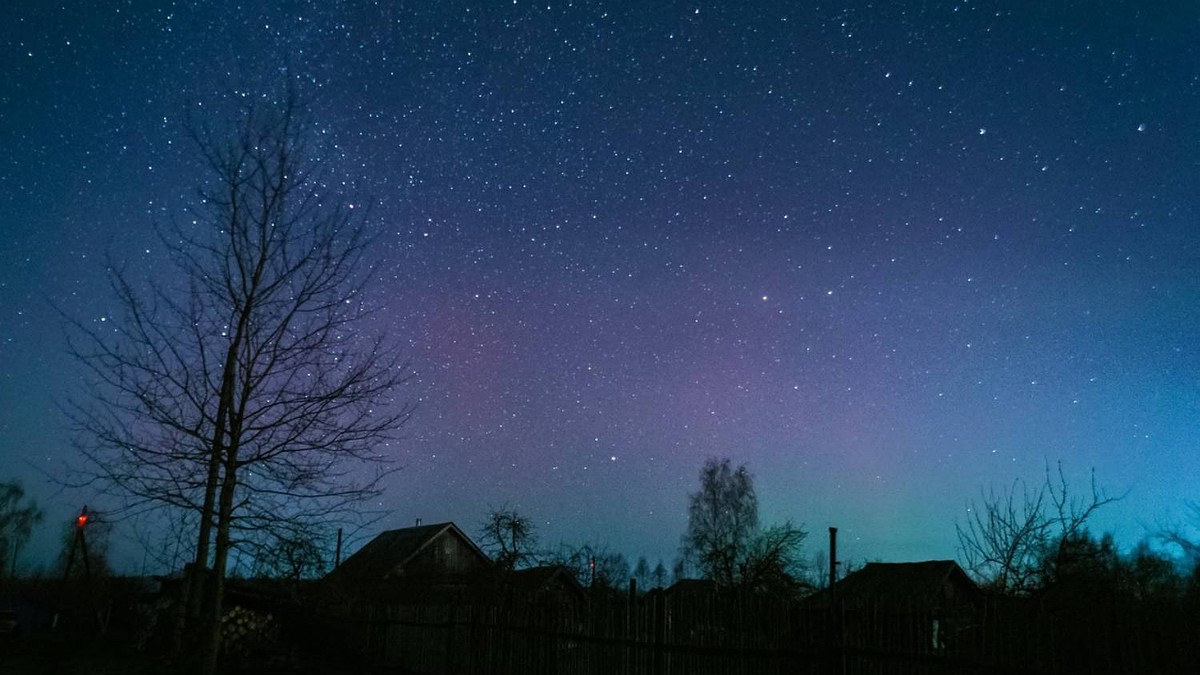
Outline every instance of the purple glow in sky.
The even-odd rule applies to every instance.
[[[46,483],[74,453],[58,402],[78,393],[80,371],[64,354],[63,327],[51,305],[99,322],[115,311],[104,281],[104,256],[150,275],[161,260],[152,225],[181,217],[198,183],[194,152],[182,133],[183,112],[253,89],[286,67],[319,95],[311,116],[338,148],[334,169],[382,237],[373,300],[385,308],[376,327],[403,341],[420,376],[409,394],[421,404],[401,443],[384,449],[403,468],[389,484],[381,528],[452,519],[472,533],[489,507],[507,505],[535,518],[544,543],[595,541],[669,566],[686,523],[686,500],[706,456],[728,456],[755,474],[764,523],[791,519],[817,533],[838,525],[847,561],[955,558],[955,521],[984,486],[1040,479],[1048,461],[1127,496],[1095,521],[1128,546],[1198,498],[1200,405],[1200,10],[1191,3],[886,3],[470,2],[102,3],[72,11],[19,2],[0,11],[0,409],[0,480],[17,477],[47,509],[47,523],[70,519],[84,497]],[[58,530],[44,525],[26,566],[48,561]]]

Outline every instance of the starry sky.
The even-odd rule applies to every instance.
[[[382,449],[402,468],[387,485],[380,528],[453,519],[472,533],[490,507],[510,506],[536,520],[544,544],[590,541],[670,566],[686,523],[686,499],[706,457],[729,457],[753,472],[765,523],[790,519],[812,530],[808,553],[824,548],[825,528],[839,526],[844,560],[956,558],[955,522],[983,488],[1039,479],[1057,461],[1082,489],[1092,468],[1101,486],[1126,497],[1093,522],[1128,547],[1158,525],[1183,518],[1200,476],[1200,113],[1200,7],[1192,2],[625,2],[368,2],[308,1],[47,3],[18,0],[0,10],[0,478],[19,478],[46,509],[48,524],[68,520],[86,497],[48,482],[75,458],[60,403],[81,393],[81,370],[65,354],[65,328],[54,307],[93,323],[117,314],[105,281],[105,257],[150,276],[164,258],[153,228],[183,214],[203,176],[183,129],[184,113],[263,91],[264,83],[293,76],[317,96],[308,114],[334,151],[328,160],[347,201],[371,205],[370,228],[381,237],[372,288],[381,311],[369,327],[400,340],[419,375],[406,395],[420,404],[400,443]],[[57,530],[44,525],[26,562],[32,568],[53,548]]]

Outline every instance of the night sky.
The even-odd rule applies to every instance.
[[[47,481],[75,457],[60,403],[85,394],[54,306],[91,323],[119,316],[105,282],[105,255],[139,275],[163,266],[153,227],[183,215],[203,177],[183,117],[294,76],[317,97],[309,114],[334,150],[329,164],[350,202],[370,207],[370,228],[381,237],[372,299],[382,310],[367,328],[401,340],[419,376],[406,395],[420,404],[400,443],[383,449],[402,469],[389,483],[378,529],[453,519],[472,533],[490,507],[509,506],[536,520],[544,544],[590,541],[670,566],[686,523],[686,498],[706,457],[729,457],[753,472],[765,523],[791,519],[812,531],[808,555],[824,547],[825,528],[839,526],[844,560],[956,558],[955,522],[984,487],[1038,480],[1058,460],[1082,490],[1092,469],[1111,494],[1128,494],[1092,523],[1129,547],[1159,525],[1184,519],[1200,469],[1200,6],[1193,2],[587,2],[68,2],[66,9],[20,0],[0,10],[0,479],[21,479],[48,513],[25,567],[48,562],[59,528],[88,497]],[[126,543],[121,561],[141,565],[142,554]]]

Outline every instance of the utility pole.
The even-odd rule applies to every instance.
[[[106,622],[96,609],[92,585],[92,575],[87,547],[86,530],[91,518],[86,505],[84,505],[75,520],[73,540],[69,552],[62,579],[61,592],[65,595],[67,591],[67,585],[77,552],[81,553],[84,570],[83,582],[88,605],[102,634],[106,631]],[[62,605],[64,601],[60,598],[60,609],[55,615],[52,622],[52,628],[57,628]]]
[[[81,549],[85,573],[85,578],[90,585],[91,577],[89,555],[88,557],[85,529],[90,518],[86,504],[76,519],[74,536],[63,576],[64,584],[68,579],[75,559],[76,551]]]

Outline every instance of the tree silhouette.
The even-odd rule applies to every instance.
[[[1177,571],[1175,561],[1152,549],[1148,541],[1140,541],[1125,560],[1123,584],[1130,595],[1137,601],[1162,604],[1172,602],[1183,597],[1184,581]]]
[[[1195,536],[1195,532],[1200,523],[1200,503],[1190,502],[1187,506],[1189,513],[1189,522],[1185,525],[1177,524],[1160,528],[1157,537],[1164,542],[1178,549],[1187,562],[1189,567],[1195,567],[1200,565],[1200,543]]]
[[[1055,474],[1047,466],[1044,481],[1036,490],[1018,480],[1005,492],[997,492],[994,488],[984,493],[980,501],[969,504],[965,524],[960,522],[956,526],[964,566],[983,582],[998,591],[1010,594],[1026,594],[1045,585],[1048,572],[1045,561],[1054,560],[1060,551],[1078,541],[1089,518],[1099,509],[1117,500],[1098,488],[1093,472],[1088,494],[1078,496],[1072,491],[1060,463]]]
[[[663,588],[667,585],[669,577],[668,572],[661,558],[651,572],[650,585],[651,588]]]
[[[537,536],[535,526],[529,518],[518,513],[513,509],[501,508],[490,511],[480,526],[479,533],[481,547],[490,554],[500,568],[509,571],[530,565],[536,561]]]
[[[317,578],[328,570],[328,552],[317,543],[323,540],[328,541],[327,534],[319,526],[300,523],[281,523],[281,527],[276,527],[265,533],[266,540],[257,542],[253,545],[255,556],[253,570],[256,575],[285,579],[296,582],[305,579]]]
[[[706,461],[700,472],[700,490],[689,495],[688,526],[682,543],[685,556],[694,560],[703,575],[721,586],[733,586],[736,580],[738,563],[745,557],[752,538],[758,527],[757,497],[753,487],[751,476],[744,465],[733,468],[729,458],[717,459],[713,458]]]
[[[801,590],[804,564],[800,557],[800,548],[807,534],[803,529],[795,526],[790,521],[780,525],[771,526],[755,534],[744,558],[739,565],[739,582],[743,587],[753,591],[794,592]]]
[[[651,582],[650,577],[650,568],[647,559],[643,556],[639,556],[631,576],[636,579],[639,589],[643,591],[649,587]]]
[[[562,565],[575,576],[576,580],[583,586],[598,590],[620,589],[628,584],[631,574],[629,562],[624,554],[613,551],[604,545],[588,543],[573,545],[563,543],[557,550],[549,555],[549,561],[553,564]]]
[[[21,549],[32,533],[32,529],[42,518],[42,511],[33,500],[25,498],[25,491],[19,482],[0,482],[0,580],[7,574],[15,576],[17,559]]]
[[[799,556],[799,549],[806,535],[803,529],[789,522],[760,530],[756,496],[751,475],[744,465],[733,468],[730,459],[714,459],[706,461],[700,472],[700,489],[689,496],[689,520],[682,546],[683,557],[697,565],[702,575],[722,587],[740,586],[753,590],[794,590],[802,565]]]
[[[356,504],[377,494],[388,463],[380,448],[408,418],[412,407],[395,399],[410,371],[382,336],[365,336],[367,266],[362,263],[369,243],[359,211],[324,187],[335,183],[325,175],[294,89],[280,96],[251,98],[227,126],[192,124],[192,135],[210,175],[187,222],[160,234],[173,265],[149,283],[138,283],[113,264],[112,283],[120,312],[100,329],[76,320],[71,351],[89,370],[91,399],[74,406],[92,478],[118,490],[130,511],[169,507],[196,512],[195,567],[210,570],[190,584],[189,630],[201,628],[190,642],[201,645],[201,672],[215,671],[224,583],[230,551],[248,537],[283,523],[354,517]]]

